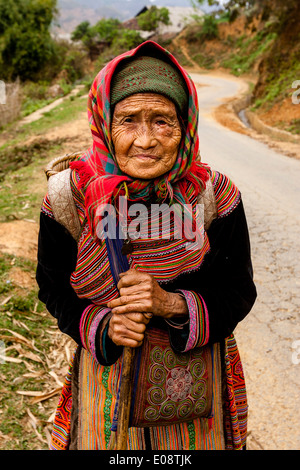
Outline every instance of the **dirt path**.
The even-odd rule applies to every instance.
[[[63,101],[71,97],[72,96],[76,96],[84,87],[84,85],[79,85],[76,87],[67,95],[57,99],[48,105],[32,113],[19,122],[19,125],[27,124],[38,120],[46,113],[50,111],[58,106],[63,103]]]
[[[208,72],[206,69],[201,69],[197,63],[190,56],[184,37],[184,31],[173,40],[173,44],[182,52],[186,59],[191,65],[187,69],[189,73],[197,73],[211,77],[217,77],[237,83],[239,87],[235,95],[222,100],[212,111],[213,118],[223,126],[235,132],[246,135],[263,143],[283,154],[295,158],[300,158],[300,143],[299,138],[292,135],[285,138],[280,135],[275,140],[276,130],[274,128],[274,134],[270,136],[267,132],[267,129],[260,129],[259,122],[256,129],[246,126],[234,111],[234,104],[245,97],[249,94],[250,84],[254,84],[256,79],[252,76],[240,77],[236,77],[221,69]],[[295,143],[291,142],[293,137],[299,141]],[[204,86],[203,82],[197,86]],[[264,127],[264,121],[260,124]],[[269,114],[267,119],[271,120]],[[283,114],[282,119],[285,119]]]

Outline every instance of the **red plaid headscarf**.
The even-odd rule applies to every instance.
[[[150,192],[156,194],[156,202],[162,203],[166,201],[175,202],[182,204],[188,203],[185,192],[186,184],[188,180],[192,182],[197,194],[205,188],[205,183],[208,178],[208,167],[199,161],[198,115],[198,101],[197,94],[194,84],[187,73],[170,53],[153,41],[147,41],[134,49],[118,56],[110,62],[98,73],[89,92],[88,105],[88,117],[93,139],[93,146],[78,159],[70,164],[71,168],[78,171],[80,179],[80,187],[84,189],[85,195],[86,214],[93,234],[95,235],[97,224],[97,208],[101,205],[116,202],[115,197],[125,194],[124,181],[127,185],[129,200],[148,200]],[[182,75],[186,83],[189,96],[186,120],[186,131],[183,136],[176,161],[172,169],[166,174],[152,181],[135,179],[121,172],[115,159],[111,135],[112,110],[110,100],[110,90],[112,78],[117,66],[124,60],[140,55],[147,55],[149,51],[172,63]]]

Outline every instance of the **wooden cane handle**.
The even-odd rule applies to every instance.
[[[135,354],[135,349],[128,347],[124,347],[123,356],[123,360],[121,381],[119,401],[118,418],[117,432],[116,441],[116,450],[126,450],[127,448],[128,429],[129,423],[132,394],[133,382],[133,362]]]

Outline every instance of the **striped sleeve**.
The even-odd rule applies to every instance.
[[[55,219],[50,202],[48,195],[48,194],[44,197],[41,208],[41,212],[42,212],[48,216],[54,219]]]
[[[95,360],[98,360],[97,356],[97,352],[96,337],[98,328],[100,324],[110,312],[110,309],[92,304],[85,309],[81,317],[79,328],[82,345],[85,349],[91,353]]]
[[[192,349],[197,347],[201,347],[207,344],[209,340],[209,321],[207,308],[205,303],[203,299],[200,295],[193,291],[183,290],[178,290],[184,297],[186,301],[188,307],[189,313],[189,331],[185,347],[182,352],[186,352]]]
[[[217,208],[218,212],[218,217],[223,217],[231,213],[236,207],[239,203],[241,199],[241,195],[239,190],[232,180],[227,177],[227,176],[213,170],[211,177],[216,199]]]

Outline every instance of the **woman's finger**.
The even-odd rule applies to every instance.
[[[153,304],[151,300],[147,301],[149,300],[140,299],[140,301],[136,301],[131,303],[126,304],[117,306],[111,309],[112,313],[118,315],[123,315],[133,313],[138,311],[139,312],[143,314],[148,313],[153,311]]]
[[[128,315],[113,315],[110,320],[108,334],[114,343],[118,345],[137,347],[141,344],[144,338],[144,334],[146,329],[146,324],[151,320],[138,313]]]
[[[121,273],[120,277],[120,281],[119,281],[117,286],[119,290],[123,287],[127,287],[135,285],[140,284],[148,280],[150,280],[150,276],[146,273],[133,269],[131,269],[124,273]]]
[[[148,290],[149,288],[149,286],[147,282],[142,282],[144,283],[134,284],[130,286],[122,287],[120,287],[119,292],[120,296],[132,295],[142,293]]]
[[[122,318],[123,323],[122,324],[126,329],[132,332],[137,333],[144,333],[146,326],[144,319],[144,315],[138,314],[136,314],[133,316],[124,315],[124,318]],[[134,318],[134,320],[131,319]],[[138,319],[138,321],[135,320]]]
[[[136,294],[128,295],[121,295],[117,298],[107,303],[108,308],[114,309],[118,307],[130,304],[135,304],[145,303],[145,301],[151,301],[151,296],[149,292],[141,292]],[[136,311],[139,311],[139,308],[137,307]]]

